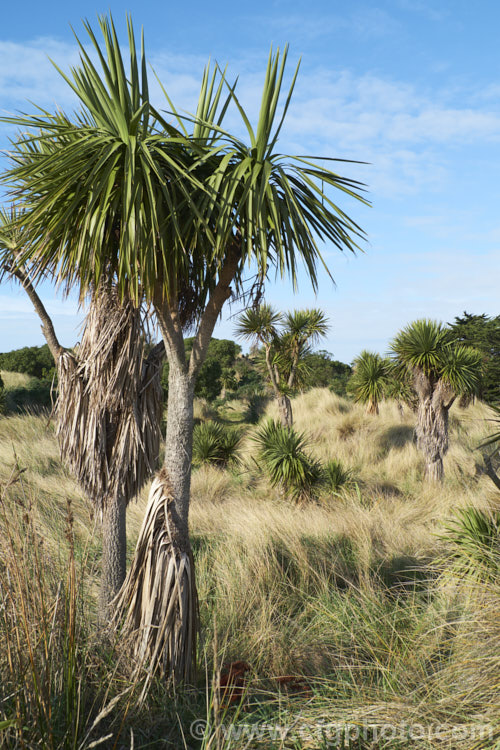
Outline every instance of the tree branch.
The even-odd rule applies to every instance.
[[[170,363],[176,365],[181,371],[186,372],[187,367],[182,329],[178,316],[178,312],[169,303],[155,303],[155,309],[159,324],[165,350]]]
[[[210,340],[219,315],[225,302],[231,295],[231,284],[236,274],[241,258],[241,246],[239,241],[235,240],[230,248],[220,271],[218,282],[209,299],[201,319],[194,341],[190,359],[189,370],[190,377],[195,377],[204,361]]]
[[[292,361],[292,365],[290,373],[287,384],[287,385],[290,390],[293,386],[294,381],[299,359],[299,352],[297,349],[294,353]]]
[[[500,479],[493,468],[490,455],[484,454],[483,457],[487,475],[492,481],[496,487],[500,490]]]
[[[8,267],[6,271],[19,280],[29,297],[42,323],[41,329],[56,364],[56,365],[62,353],[67,350],[59,344],[52,321],[34,287],[31,281],[25,272],[19,268]]]
[[[268,342],[264,342],[265,354],[266,363],[270,378],[272,386],[275,392],[276,396],[280,396],[279,383],[279,374],[276,367],[275,371],[271,362],[270,356],[271,350],[271,346]]]

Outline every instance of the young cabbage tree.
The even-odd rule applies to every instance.
[[[297,310],[283,314],[277,312],[267,303],[245,310],[239,317],[236,332],[237,336],[248,339],[263,346],[268,379],[277,401],[282,426],[289,427],[293,426],[293,414],[289,395],[296,384],[300,366],[311,347],[320,338],[326,335],[328,328],[327,318],[320,309]]]
[[[427,479],[440,480],[444,477],[443,458],[449,448],[448,421],[449,411],[457,396],[475,393],[479,385],[481,368],[481,354],[474,349],[457,343],[454,334],[440,323],[425,319],[412,322],[396,336],[390,346],[393,362],[403,375],[410,375],[418,401],[416,433],[418,447],[423,452],[426,464],[425,471]]]
[[[354,397],[356,401],[366,404],[366,413],[374,415],[378,415],[379,411],[379,403],[383,398],[390,379],[389,368],[389,364],[387,360],[381,357],[378,353],[374,353],[364,350],[354,359],[353,364],[354,369],[349,384],[350,390],[354,393]]]
[[[169,117],[164,119],[150,104],[144,48],[138,59],[131,22],[129,26],[130,65],[127,73],[112,20],[100,19],[105,51],[86,24],[99,61],[95,65],[80,42],[80,64],[65,78],[79,100],[80,108],[71,119],[61,112],[8,118],[27,133],[14,145],[13,164],[8,177],[25,206],[29,240],[20,262],[30,262],[38,275],[49,272],[69,286],[76,285],[84,295],[112,273],[121,298],[153,305],[169,362],[168,408],[164,466],[154,479],[132,566],[117,601],[117,620],[124,619],[124,634],[131,634],[137,661],[148,663],[150,676],[158,666],[167,677],[177,680],[190,679],[196,638],[196,593],[193,560],[189,538],[189,516],[194,386],[216,323],[225,302],[242,288],[247,272],[257,273],[261,285],[271,270],[297,284],[297,266],[303,264],[314,288],[317,284],[321,241],[354,252],[361,230],[332,202],[330,188],[358,198],[359,185],[322,166],[320,161],[309,157],[286,157],[275,148],[290,103],[296,74],[278,117],[280,95],[287,53],[269,55],[259,115],[255,131],[232,86],[216,73],[205,70],[196,115],[190,119],[178,114],[167,94]],[[223,118],[230,103],[238,110],[247,133],[246,143],[223,130]],[[183,337],[188,330],[195,334],[191,354],[186,358]],[[54,144],[48,157],[39,144],[47,140]]]

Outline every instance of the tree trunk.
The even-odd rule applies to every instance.
[[[147,665],[148,675],[143,692],[144,697],[153,675],[158,671],[169,681],[186,683],[193,679],[196,654],[196,638],[198,626],[196,589],[193,559],[189,539],[188,522],[192,444],[194,380],[171,360],[170,364],[165,464],[152,482],[144,521],[139,535],[133,562],[116,603],[115,622],[119,622],[125,614],[122,636],[133,635],[133,647],[137,670]]]
[[[443,458],[448,448],[448,413],[449,407],[445,405],[442,389],[439,382],[429,389],[422,396],[419,401],[416,432],[418,448],[423,452],[426,464],[425,471],[425,477],[430,480],[440,481],[444,478]]]
[[[441,481],[444,477],[444,471],[442,457],[438,457],[433,460],[428,459],[426,463],[425,474],[425,478],[431,481]]]
[[[284,427],[293,427],[293,416],[291,402],[289,398],[286,394],[281,394],[277,396],[278,406],[281,424]]]
[[[116,601],[115,624],[119,624],[125,615],[121,636],[129,638],[137,661],[135,672],[146,665],[148,669],[142,697],[146,695],[152,677],[158,671],[173,684],[190,682],[194,675],[198,626],[198,609],[193,558],[189,540],[188,524],[191,470],[194,390],[197,374],[205,359],[215,324],[225,301],[231,296],[231,284],[241,259],[241,243],[234,241],[219,272],[219,279],[210,296],[200,320],[188,364],[185,356],[182,319],[175,296],[167,303],[160,298],[155,307],[169,362],[169,385],[165,461],[164,466],[154,479],[151,488],[145,517],[130,570]]]
[[[119,591],[125,579],[126,569],[126,506],[125,499],[121,497],[105,499],[103,510],[102,525],[102,569],[99,599],[99,619],[104,625],[109,617],[109,605]]]
[[[190,492],[193,421],[194,380],[171,361],[169,372],[169,382],[165,457],[164,462],[164,467],[170,478],[171,483],[175,509],[178,519],[179,530],[187,536]]]

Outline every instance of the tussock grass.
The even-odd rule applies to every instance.
[[[449,554],[454,549],[446,539],[446,527],[459,508],[499,509],[498,491],[484,474],[477,446],[488,433],[488,409],[479,403],[464,410],[453,407],[450,423],[450,450],[445,459],[445,479],[442,485],[423,484],[423,462],[412,441],[414,415],[407,409],[402,415],[393,403],[381,403],[379,417],[367,416],[362,408],[325,390],[315,390],[294,399],[295,427],[306,434],[311,455],[322,462],[337,460],[356,477],[356,486],[297,507],[271,485],[253,459],[252,426],[247,426],[239,465],[228,470],[205,465],[193,472],[191,526],[204,634],[202,653],[209,681],[224,662],[244,660],[253,667],[248,688],[249,711],[220,713],[208,688],[210,732],[199,744],[186,735],[186,747],[289,747],[284,740],[224,740],[220,723],[264,721],[313,728],[324,722],[435,725],[450,726],[440,740],[440,748],[468,750],[474,746],[466,729],[499,723],[500,619],[500,581],[471,581],[458,574]],[[114,663],[122,648],[104,648],[92,635],[100,545],[87,504],[67,471],[60,464],[52,428],[46,417],[25,415],[0,418],[0,486],[5,487],[17,462],[22,469],[23,495],[17,482],[6,494],[12,510],[0,522],[22,540],[24,497],[36,498],[33,527],[42,539],[47,556],[40,559],[41,570],[51,571],[47,611],[52,612],[60,580],[65,581],[72,548],[66,534],[67,500],[71,500],[74,558],[84,587],[76,610],[80,619],[78,634],[80,695],[93,718],[127,687],[132,689],[103,720],[98,729],[119,735],[117,711],[123,719],[123,742],[142,748],[161,736],[171,748],[184,747],[179,722],[187,729],[193,716],[206,716],[204,687],[173,702],[157,684],[141,709],[134,702],[137,691],[127,676],[127,665]],[[305,697],[294,697],[278,689],[277,676],[305,674],[312,692]],[[148,487],[127,511],[129,541],[131,549],[143,518]],[[436,746],[424,738],[391,743],[351,744],[351,748],[428,748]],[[0,622],[0,685],[7,685],[6,634]],[[306,741],[302,732],[294,747],[323,747],[317,740]],[[62,651],[54,649],[54,674],[61,674]],[[88,686],[101,697],[99,705],[90,702]],[[27,701],[23,721],[37,708]],[[0,733],[6,748],[14,735]],[[57,733],[51,747],[65,747]],[[272,403],[263,418],[276,416]],[[18,716],[11,708],[0,720]],[[89,726],[79,725],[81,738]],[[25,554],[19,541],[19,560]]]
[[[0,375],[4,383],[5,388],[9,389],[14,388],[20,387],[24,387],[28,386],[33,379],[28,374],[0,370]]]

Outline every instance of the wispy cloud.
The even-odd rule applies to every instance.
[[[74,98],[70,89],[49,59],[51,59],[66,71],[79,60],[76,46],[49,38],[43,37],[24,43],[18,43],[7,41],[0,41],[0,99],[3,109],[33,108],[26,102],[30,101],[42,106],[50,105],[65,108],[74,103]]]
[[[350,9],[344,7],[342,13],[333,12],[317,14],[286,12],[281,11],[278,15],[268,15],[265,19],[265,23],[275,34],[279,32],[279,37],[291,40],[297,37],[302,45],[305,40],[310,41],[317,39],[330,37],[338,32],[349,32],[364,38],[383,37],[389,35],[397,34],[401,28],[399,21],[391,14],[384,9],[372,6],[364,5],[362,7]]]
[[[436,22],[441,22],[450,16],[446,8],[442,7],[436,7],[435,3],[433,4],[419,0],[396,0],[396,4],[401,9],[424,17],[429,20]]]

